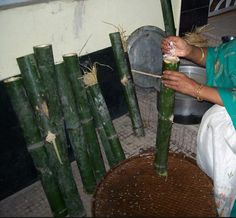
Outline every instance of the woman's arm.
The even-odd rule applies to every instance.
[[[217,104],[223,106],[223,103],[220,96],[218,91],[217,88],[215,88],[207,86],[202,86],[201,90],[200,88],[199,95],[197,92],[195,98],[200,98],[202,100],[208,101],[214,104]]]
[[[173,89],[178,92],[189,95],[198,99],[199,100],[205,100],[215,104],[222,105],[223,105],[222,101],[217,89],[212,87],[205,86],[202,84],[200,84],[194,80],[193,80],[184,74],[179,72],[173,71],[164,71],[163,74],[162,79],[162,83],[167,87]]]
[[[189,53],[185,56],[185,58],[190,60],[195,63],[201,66],[205,67],[206,63],[207,48],[198,47],[191,45],[190,44],[190,49]]]

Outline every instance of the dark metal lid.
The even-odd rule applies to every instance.
[[[143,26],[135,30],[128,38],[128,52],[130,63],[132,69],[144,72],[155,74],[161,74],[162,70],[162,63],[163,57],[162,59],[161,43],[162,39],[166,36],[165,32],[161,29],[155,26]],[[153,88],[159,89],[160,85],[160,80],[149,76],[137,74],[133,73],[133,78],[135,84],[141,87],[148,88],[155,87]]]

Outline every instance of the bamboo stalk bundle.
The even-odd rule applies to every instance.
[[[30,54],[17,58],[17,62],[21,72],[23,78],[23,82],[31,104],[36,116],[37,124],[39,127],[41,134],[45,141],[45,146],[47,153],[49,157],[49,165],[55,173],[58,184],[61,191],[70,216],[84,216],[85,212],[84,207],[82,202],[75,182],[73,176],[71,167],[66,150],[61,139],[58,135],[55,124],[51,122],[50,117],[53,112],[53,108],[49,108],[47,102],[45,98],[45,90],[40,78],[35,59],[33,54]]]
[[[89,194],[93,193],[96,187],[96,179],[94,175],[91,161],[88,154],[87,147],[85,141],[82,127],[78,116],[73,93],[68,79],[65,71],[65,67],[64,62],[62,62],[55,65],[56,73],[55,75],[60,98],[61,98],[62,105],[66,127],[67,132],[70,140],[75,157],[80,173],[83,185],[85,192],[89,193]]]
[[[111,158],[108,157],[108,160],[114,158],[114,162],[109,163],[111,167],[112,167],[120,162],[125,159],[125,155],[119,139],[115,129],[112,122],[105,100],[101,92],[97,79],[97,73],[96,66],[94,65],[91,70],[90,72],[85,73],[84,78],[84,82],[87,87],[88,92],[91,97],[91,101],[93,105],[94,103],[95,109],[94,107],[94,112],[97,112],[97,116],[98,118],[101,122],[111,148],[112,154],[113,154]],[[107,155],[109,155],[108,152]],[[105,151],[106,153],[106,148]]]
[[[50,117],[50,121],[54,124],[59,132],[59,137],[62,137],[62,141],[64,142],[65,147],[68,147],[66,138],[64,125],[63,114],[61,108],[58,92],[55,79],[55,72],[54,59],[53,54],[52,45],[48,44],[44,44],[42,45],[34,46],[33,48],[36,61],[39,73],[43,83],[44,83],[45,92],[46,98],[51,100],[47,102],[49,108],[53,108],[53,112]]]
[[[171,132],[174,115],[173,116],[174,108],[175,93],[173,90],[166,87],[161,84],[159,97],[158,99],[159,107],[158,124],[156,138],[156,150],[154,164],[158,174],[161,176],[167,176],[167,169],[168,155]],[[161,0],[162,11],[164,22],[166,35],[176,35],[176,31],[174,21],[171,0]],[[178,70],[179,64],[180,63],[178,57],[169,57],[163,58],[163,71],[168,70]]]
[[[14,110],[17,116],[27,147],[28,151],[32,158],[34,164],[39,174],[41,182],[53,215],[55,217],[63,217],[67,215],[67,210],[61,193],[56,182],[54,173],[51,170],[48,165],[48,156],[45,149],[44,144],[35,120],[34,113],[30,104],[24,88],[22,82],[22,78],[18,76],[19,77],[14,77],[4,80],[4,83],[9,97]]]
[[[121,83],[124,91],[125,97],[128,107],[128,109],[133,128],[134,132],[135,135],[140,137],[145,135],[143,124],[140,112],[137,98],[133,81],[131,75],[131,69],[129,60],[128,55],[128,53],[124,51],[122,40],[119,32],[114,32],[116,33],[110,33],[109,35],[112,46],[113,51],[115,60],[117,67]]]
[[[90,106],[88,100],[85,87],[82,78],[82,74],[80,70],[79,61],[77,54],[73,53],[71,54],[67,54],[63,55],[63,61],[64,59],[66,69],[75,99],[77,109],[79,117],[83,130],[84,135],[89,153],[89,156],[92,162],[95,176],[98,183],[102,179],[106,172],[105,166],[103,160],[102,154],[101,153],[100,146],[96,131],[94,122],[93,117],[90,110]]]

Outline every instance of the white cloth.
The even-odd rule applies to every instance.
[[[217,105],[213,105],[204,115],[201,122],[197,138],[197,164],[208,176],[212,178],[213,182],[214,190],[214,196],[219,216],[225,217],[229,217],[236,197],[236,131],[228,114],[224,107]]]

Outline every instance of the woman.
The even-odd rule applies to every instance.
[[[213,48],[201,48],[189,44],[180,37],[171,36],[166,38],[162,42],[162,49],[163,53],[186,58],[199,65],[206,67],[206,76],[207,80],[206,84],[200,84],[180,72],[168,71],[163,72],[162,83],[167,87],[179,92],[195,97],[200,101],[205,100],[214,104],[204,115],[201,122],[197,138],[197,163],[202,170],[213,180],[214,188],[214,195],[217,209],[219,216],[229,217],[230,216],[236,217],[236,205],[235,201],[236,197],[236,88],[236,39]]]

